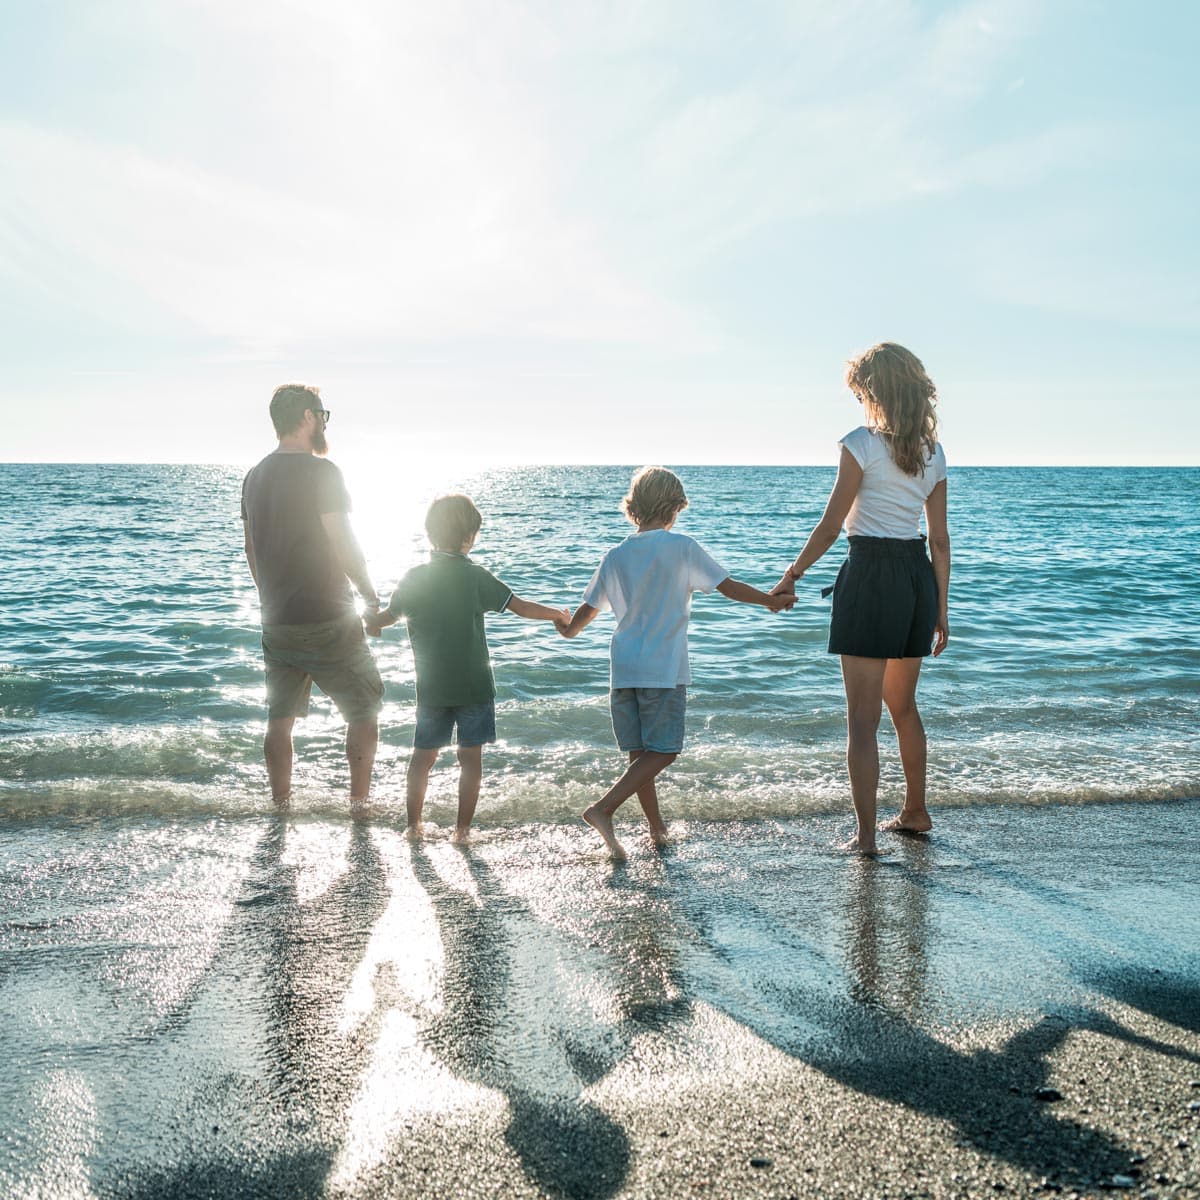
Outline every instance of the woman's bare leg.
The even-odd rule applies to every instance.
[[[916,694],[922,658],[888,659],[883,682],[883,697],[896,731],[906,784],[903,807],[897,817],[884,823],[880,828],[889,831],[927,832],[933,827],[926,805],[927,744],[924,728],[916,702]]]
[[[841,655],[841,663],[847,702],[847,765],[857,826],[856,836],[842,848],[871,855],[877,852],[875,833],[876,805],[879,771],[877,731],[882,711],[883,681],[888,660],[846,655]]]

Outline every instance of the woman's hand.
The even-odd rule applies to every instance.
[[[773,596],[782,595],[795,595],[795,585],[796,579],[789,568],[768,594]]]
[[[936,657],[941,654],[945,649],[949,639],[949,623],[947,614],[940,614],[935,625],[932,654]]]

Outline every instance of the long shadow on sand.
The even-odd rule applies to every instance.
[[[631,1152],[625,1130],[579,1094],[583,1085],[605,1072],[609,1063],[597,1062],[594,1050],[545,1041],[545,1013],[523,1005],[514,978],[513,928],[538,923],[523,903],[504,891],[483,861],[468,849],[460,851],[477,889],[477,898],[445,882],[422,845],[414,843],[411,849],[412,873],[426,891],[441,932],[445,958],[442,1011],[430,1019],[421,1033],[425,1046],[459,1078],[497,1090],[507,1098],[510,1118],[504,1137],[528,1177],[550,1195],[577,1200],[603,1200],[619,1191],[629,1171]]]
[[[352,824],[345,871],[320,898],[302,904],[297,891],[295,870],[283,862],[288,834],[287,821],[274,818],[259,843],[229,929],[200,989],[172,1019],[175,1037],[195,1037],[189,1018],[204,1005],[206,988],[223,991],[232,977],[240,992],[262,989],[253,1018],[261,1023],[261,1080],[239,1077],[181,1082],[198,1088],[170,1118],[192,1131],[193,1148],[186,1162],[131,1172],[127,1182],[98,1181],[101,1194],[151,1198],[216,1197],[292,1200],[323,1194],[345,1131],[344,1114],[369,1055],[376,1027],[371,1021],[349,1036],[337,1028],[342,999],[388,897],[383,865],[366,823]],[[221,1112],[221,1126],[213,1124],[214,1112]]]
[[[739,988],[755,992],[756,1004],[703,980],[688,979],[692,994],[738,1020],[769,1044],[855,1090],[948,1122],[966,1144],[1033,1174],[1066,1181],[1120,1173],[1129,1161],[1129,1149],[1108,1136],[1057,1116],[1052,1105],[1037,1102],[1033,1093],[1048,1082],[1049,1057],[1073,1030],[1089,1030],[1141,1044],[1147,1043],[1099,1011],[1051,1012],[995,1050],[961,1051],[932,1036],[920,1024],[925,998],[923,980],[932,886],[920,844],[910,847],[899,866],[868,862],[847,864],[856,874],[844,908],[845,973],[830,986],[808,981],[782,986],[774,975],[755,980],[753,972],[739,973]],[[736,970],[736,951],[711,935],[711,913],[729,907],[728,894],[705,894],[707,886],[683,865],[673,860],[668,867],[677,902],[710,952]],[[778,946],[782,957],[812,956],[811,948],[750,899],[737,899],[738,920]],[[1108,989],[1129,1004],[1179,1015],[1188,995],[1174,992],[1152,994],[1129,981]],[[1174,1049],[1153,1043],[1151,1047],[1173,1054]]]

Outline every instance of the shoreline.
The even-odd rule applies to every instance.
[[[932,838],[884,838],[897,852],[879,861],[852,860],[829,850],[847,815],[687,822],[688,838],[661,856],[620,825],[631,861],[616,868],[566,824],[489,830],[466,852],[439,838],[413,846],[388,822],[257,817],[149,828],[150,822],[64,823],[35,847],[10,832],[3,844],[3,1021],[10,1052],[0,1064],[0,1183],[6,1193],[114,1196],[861,1196],[1098,1195],[1111,1188],[1164,1198],[1197,1192],[1200,1083],[1200,915],[1187,897],[1200,875],[1199,801],[936,808]]]

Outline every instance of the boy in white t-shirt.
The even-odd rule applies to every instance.
[[[716,590],[732,600],[765,606],[775,613],[791,606],[795,596],[772,596],[734,579],[691,538],[671,531],[676,519],[688,502],[682,483],[673,472],[653,465],[636,471],[622,508],[638,530],[606,553],[571,620],[560,632],[571,639],[605,609],[611,609],[618,623],[611,642],[611,707],[614,732],[619,748],[629,753],[629,766],[607,793],[581,815],[602,836],[615,861],[627,857],[614,833],[613,816],[621,804],[636,792],[647,819],[654,845],[666,845],[667,831],[658,807],[654,778],[678,756],[683,744],[687,686],[690,682],[687,633],[692,593]]]

